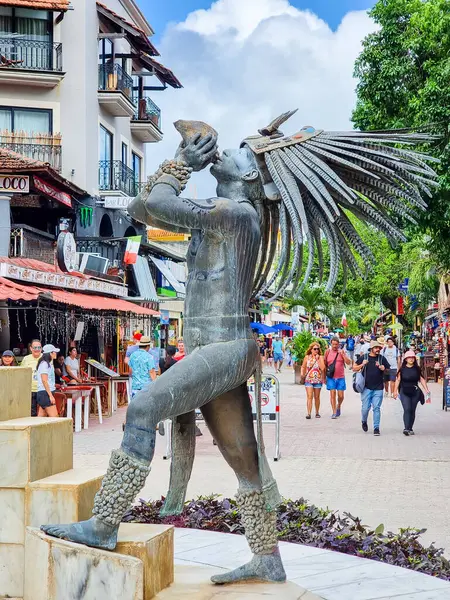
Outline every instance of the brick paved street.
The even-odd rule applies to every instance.
[[[416,436],[407,438],[402,435],[402,413],[399,401],[384,400],[380,438],[362,431],[360,425],[360,399],[352,390],[347,392],[341,419],[332,420],[327,391],[322,392],[322,419],[305,420],[305,390],[302,386],[293,385],[293,372],[287,368],[280,376],[281,388],[281,461],[271,463],[282,494],[293,498],[304,497],[320,506],[349,512],[362,518],[365,523],[372,526],[382,523],[389,529],[411,526],[428,529],[425,540],[446,548],[450,556],[450,513],[446,509],[446,501],[450,496],[450,414],[441,410],[442,387],[431,383],[433,402],[419,407],[415,426]],[[197,455],[187,497],[212,493],[232,495],[236,492],[236,481],[233,473],[221,457],[205,426],[201,425],[204,435],[197,439]],[[121,444],[124,409],[100,425],[92,417],[90,430],[75,435],[75,466],[107,466],[110,451]],[[165,493],[168,485],[169,463],[163,459],[164,439],[157,435],[156,455],[146,486],[140,496],[146,498],[156,498]],[[273,455],[274,427],[265,425],[267,453],[271,459]]]

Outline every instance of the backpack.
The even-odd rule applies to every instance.
[[[353,351],[355,347],[355,341],[352,337],[351,339],[348,339],[346,343],[347,348],[349,351]]]
[[[327,365],[326,372],[326,377],[329,378],[333,378],[335,373],[336,362],[339,355],[337,351],[335,358],[331,364]],[[328,349],[325,358],[326,362],[329,354],[329,350]]]
[[[362,370],[353,374],[353,388],[356,393],[360,393],[364,392],[365,386],[366,371],[366,367],[365,366]],[[364,360],[368,360],[368,355],[367,352],[364,356]]]

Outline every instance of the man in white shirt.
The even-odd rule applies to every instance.
[[[381,355],[385,357],[388,362],[390,367],[388,372],[386,372],[384,385],[385,389],[385,398],[393,395],[394,391],[395,382],[398,370],[400,368],[401,358],[400,353],[398,349],[394,344],[393,338],[389,337],[387,340],[387,346],[383,348]]]
[[[368,354],[370,352],[371,340],[369,336],[365,335],[361,341],[360,343],[359,350],[356,357],[355,358],[364,354]]]

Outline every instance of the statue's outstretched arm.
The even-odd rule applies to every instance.
[[[146,207],[146,201],[150,193],[146,190],[145,190],[132,200],[127,209],[131,217],[137,221],[151,226],[177,233],[189,234],[190,230],[160,221],[155,217],[157,216],[148,213]]]

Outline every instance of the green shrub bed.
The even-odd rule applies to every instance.
[[[385,532],[382,524],[373,530],[363,524],[360,519],[348,513],[340,514],[327,509],[322,509],[308,503],[302,499],[297,500],[284,500],[278,510],[277,524],[279,539],[283,541],[317,547],[374,560],[409,569],[450,581],[450,561],[444,557],[444,550],[431,545],[426,547],[420,542],[420,536],[426,531],[412,528],[400,529],[397,533]],[[147,502],[142,500],[127,513],[123,520],[127,522],[170,524],[182,528],[191,528],[244,535],[244,530],[240,522],[236,501],[227,498],[222,499],[218,496],[209,496],[186,502],[182,515],[162,518],[158,515],[165,499]]]

